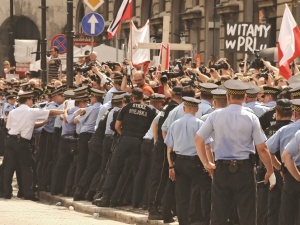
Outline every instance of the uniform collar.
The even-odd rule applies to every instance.
[[[203,99],[203,101],[202,99],[200,104],[203,104],[201,103],[206,104],[207,104],[211,106],[212,104],[208,101]]]

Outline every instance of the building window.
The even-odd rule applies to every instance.
[[[164,12],[165,10],[165,1],[159,1],[159,5],[160,3],[159,8],[160,12]]]
[[[200,0],[194,0],[193,3],[193,7],[200,5]]]

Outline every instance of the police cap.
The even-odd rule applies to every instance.
[[[84,95],[78,96],[76,94],[74,98],[75,102],[87,101],[85,102],[89,101],[89,96],[88,95]]]
[[[224,86],[227,90],[227,93],[231,95],[244,95],[249,88],[249,85],[244,82],[243,82],[239,80],[228,80],[224,82]]]
[[[276,102],[276,107],[274,107],[278,110],[291,111],[292,109],[292,102],[288,99],[278,99]]]
[[[164,101],[165,97],[165,95],[156,93],[155,93],[151,95],[150,96],[150,101],[153,102],[159,102]]]
[[[300,74],[298,73],[294,74],[296,75],[290,77],[288,80],[288,82],[290,85],[294,83],[300,83]]]
[[[113,96],[111,102],[113,103],[117,103],[122,102],[122,101],[124,97],[123,95],[115,95],[117,96]]]
[[[105,93],[106,92],[97,89],[91,88],[90,91],[90,97],[103,97]]]
[[[52,97],[59,95],[63,95],[64,91],[63,89],[59,87],[59,88],[56,89],[52,91],[53,92],[49,95]]]
[[[227,91],[222,89],[218,89],[220,88],[213,90],[212,89],[211,94],[212,94],[214,99],[226,99],[226,97]]]
[[[114,94],[113,95],[113,96],[125,94],[127,92],[123,91],[115,91],[110,93]]]
[[[264,91],[264,96],[265,94],[269,94],[278,95],[280,93],[280,89],[273,87],[269,86],[265,86],[263,87]]]
[[[201,101],[195,98],[191,97],[184,97],[182,98],[185,106],[194,107],[198,107],[198,105],[199,105]]]
[[[211,92],[211,91],[218,88],[218,85],[213,83],[200,83],[200,92],[212,93]]]
[[[45,94],[50,95],[51,95],[51,93],[56,89],[52,86],[48,85],[46,86],[45,86],[43,90]]]
[[[17,97],[18,93],[17,91],[13,90],[7,90],[6,94],[5,95],[6,99],[15,99]]]
[[[81,96],[90,94],[89,93],[89,87],[87,86],[83,86],[85,87],[80,87],[74,90],[73,90],[76,96]]]
[[[300,96],[300,85],[294,88],[289,90],[289,92],[293,98],[298,97]]]
[[[21,98],[34,98],[35,94],[33,91],[28,91],[26,92],[22,92],[18,93],[19,100]]]
[[[246,92],[247,97],[250,98],[256,98],[259,92],[260,92],[260,88],[256,85],[252,83],[248,83],[249,87],[249,88]]]
[[[292,105],[292,109],[297,112],[300,112],[300,99],[293,99],[292,101],[291,99]]]
[[[68,91],[64,91],[63,96],[66,98],[74,98],[75,94],[73,90],[66,90]]]

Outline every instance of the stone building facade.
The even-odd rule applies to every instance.
[[[227,52],[224,46],[224,25],[229,22],[268,23],[272,25],[271,34],[270,47],[275,47],[282,18],[285,2],[289,5],[292,12],[299,25],[300,19],[300,6],[297,0],[132,0],[133,8],[133,20],[137,27],[143,26],[149,18],[150,22],[151,36],[157,42],[161,42],[163,26],[163,15],[170,15],[170,43],[178,43],[182,40],[193,45],[193,52],[201,55],[202,62],[206,62],[211,54],[222,57],[227,57],[234,65],[238,59],[243,58],[243,54],[239,53],[234,54]],[[9,51],[9,37],[10,28],[13,27],[13,37],[17,39],[40,39],[41,35],[41,0],[1,0],[0,15],[0,61],[2,62],[7,59]],[[65,33],[67,20],[67,0],[46,0],[47,8],[47,25],[46,29],[48,44],[49,47],[51,40],[56,34]],[[123,0],[105,0],[105,3],[97,10],[103,17],[108,27]],[[74,7],[73,16],[74,31],[76,35],[81,32],[81,21],[84,15],[91,11],[81,0],[73,0]],[[122,23],[121,31],[118,36],[118,46],[126,45],[128,41],[129,29],[129,21]],[[103,32],[98,38],[98,44],[104,43],[111,46],[116,46],[116,39],[110,40],[107,39],[107,33]],[[193,53],[180,51],[175,51],[171,53],[172,60],[183,56],[189,56]],[[10,3],[13,2],[13,23],[10,19]],[[158,54],[156,50],[152,50],[152,54]],[[2,72],[2,64],[1,62],[0,68]]]

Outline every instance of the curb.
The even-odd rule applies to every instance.
[[[114,208],[102,207],[98,207],[94,205],[90,202],[84,201],[73,201],[72,197],[53,196],[49,193],[44,192],[40,192],[39,195],[40,200],[45,201],[51,204],[56,204],[57,202],[61,202],[63,206],[68,208],[73,205],[75,211],[92,215],[95,213],[99,214],[100,217],[102,217],[121,222],[129,224],[144,225],[144,224],[159,225],[166,224],[162,221],[154,220],[148,220],[148,215],[127,211],[125,210],[132,210],[132,208],[128,209],[128,208],[123,210]],[[175,222],[169,224],[176,225],[179,223]]]

